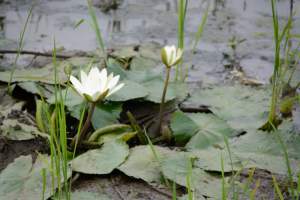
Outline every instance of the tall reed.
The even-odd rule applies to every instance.
[[[20,56],[20,54],[23,48],[24,37],[30,18],[31,18],[34,6],[35,5],[32,5],[29,11],[23,28],[20,34],[18,42],[17,53],[13,63],[13,69],[11,71],[8,83],[8,93],[11,94],[13,89],[12,89],[11,85],[13,78],[14,73],[17,67],[17,62]]]
[[[178,29],[177,38],[178,42],[177,46],[183,51],[184,51],[185,44],[184,40],[185,36],[185,20],[187,11],[188,1],[189,0],[179,0],[178,13]],[[175,80],[178,81],[180,77],[180,80],[183,80],[184,76],[183,72],[184,73],[182,61],[176,65],[176,67]]]
[[[280,124],[280,120],[278,119],[277,112],[278,102],[280,95],[282,87],[282,86],[283,66],[281,59],[281,45],[284,38],[286,38],[287,42],[288,40],[289,35],[286,34],[290,32],[292,21],[290,17],[287,23],[284,27],[282,31],[280,33],[279,20],[277,10],[276,0],[271,0],[272,14],[273,27],[274,39],[275,50],[274,57],[274,64],[272,78],[272,95],[270,105],[270,109],[269,113],[268,120],[260,129],[267,131],[273,131],[273,127],[278,128],[276,127]],[[285,46],[287,45],[286,41],[284,47]]]

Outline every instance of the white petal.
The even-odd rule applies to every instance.
[[[107,96],[109,96],[122,88],[122,87],[126,84],[122,83],[118,85],[111,90],[109,92]]]
[[[83,94],[83,90],[84,90],[82,86],[82,85],[78,79],[71,75],[70,78],[70,80],[72,84],[78,93],[82,95]]]
[[[103,92],[106,90],[107,85],[107,81],[108,77],[107,76],[107,72],[106,68],[105,68],[101,70],[100,75],[100,79],[101,85],[100,89],[102,93]]]
[[[88,80],[88,77],[86,73],[82,70],[80,72],[81,83],[83,84],[87,82],[86,81]]]
[[[100,73],[98,68],[96,67],[92,67],[92,69],[90,71],[88,76],[90,77],[93,76],[98,76],[99,72]]]
[[[119,80],[120,76],[118,75],[114,77],[108,82],[107,88],[110,90],[114,88],[117,84]]]

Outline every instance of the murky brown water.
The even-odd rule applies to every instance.
[[[232,0],[218,1],[193,0],[189,2],[186,23],[186,33],[187,65],[193,67],[189,76],[190,81],[199,81],[204,84],[214,84],[224,80],[223,53],[232,53],[227,41],[234,36],[239,39],[247,39],[237,47],[237,56],[247,76],[267,83],[272,71],[273,52],[271,7],[269,0]],[[176,11],[178,6],[176,0],[124,0],[119,9],[104,13],[97,7],[96,12],[105,42],[108,48],[149,43],[155,43],[158,48],[166,44],[177,44],[177,20]],[[50,51],[53,47],[53,38],[55,38],[58,47],[63,47],[67,51],[92,51],[97,48],[96,37],[89,24],[90,20],[86,1],[80,0],[40,0],[35,6],[34,11],[25,35],[24,49],[38,51]],[[0,36],[0,49],[15,49],[19,35],[29,10],[34,1],[30,0],[15,0],[11,1],[5,0],[0,6],[0,26],[2,30]],[[191,50],[195,34],[208,1],[211,5],[211,11],[200,43],[197,47],[197,54],[191,55],[188,50]],[[279,16],[284,19],[289,15],[289,1],[278,1]],[[78,28],[74,29],[75,24],[82,19],[86,20]],[[297,20],[293,31],[300,32]],[[296,2],[295,8],[296,14],[300,7]],[[7,69],[9,61],[2,63]],[[13,56],[6,56],[7,60]]]

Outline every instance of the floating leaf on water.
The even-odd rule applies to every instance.
[[[218,143],[218,142],[222,142],[223,144],[224,138],[225,137],[231,137],[235,135],[235,130],[234,130],[224,121],[216,116],[212,114],[204,114],[200,113],[196,114],[195,113],[187,115],[198,125],[198,126],[196,135],[193,136],[188,143],[187,142],[186,148],[191,149],[203,149],[211,146]]]
[[[144,86],[132,81],[128,80],[126,80],[120,81],[125,84],[123,88],[117,92],[108,97],[107,99],[113,101],[125,101],[133,99],[142,98],[147,96],[148,94],[147,90]]]
[[[0,175],[0,193],[1,199],[20,200],[28,199],[33,200],[38,200],[42,199],[43,192],[43,187],[45,187],[45,191],[44,198],[47,199],[51,196],[52,190],[52,181],[50,170],[50,159],[46,156],[39,155],[34,164],[33,165],[32,158],[29,154],[28,156],[21,156],[15,159],[15,161],[7,166],[7,168],[2,171]],[[43,180],[42,171],[45,170],[46,185],[43,185]],[[69,170],[68,176],[69,178],[71,174]],[[55,184],[54,189],[58,186]],[[55,183],[57,182],[55,179]]]
[[[216,176],[213,176],[199,168],[191,168],[191,155],[182,152],[166,157],[162,162],[162,169],[164,176],[170,180],[175,182],[180,185],[186,187],[188,186],[187,181],[187,176],[190,176],[191,189],[195,191],[195,196],[204,196],[213,198],[220,199],[222,191],[221,178]]]
[[[37,68],[31,69],[17,69],[15,70],[12,78],[12,82],[27,82],[25,81],[39,82],[51,84],[55,84],[55,74],[55,70],[54,65],[51,63],[41,68],[35,69]],[[57,82],[62,84],[68,80],[67,76],[64,72],[64,68],[69,65],[73,66],[73,70],[76,71],[77,69],[86,67],[89,62],[90,62],[90,58],[84,57],[74,57],[60,62],[58,62],[57,71]],[[0,72],[0,81],[5,82],[9,82],[10,80],[10,76],[11,72],[12,71],[8,70],[6,71]]]
[[[198,125],[190,118],[184,113],[180,111],[175,111],[171,116],[171,120],[170,125],[172,130],[172,134],[175,139],[176,143],[184,145],[190,138],[196,134],[199,129]]]
[[[136,178],[141,179],[149,183],[154,182],[160,183],[161,178],[160,165],[153,153],[150,146],[149,145],[145,146],[143,145],[141,146],[137,146],[130,149],[130,153],[128,158],[127,159],[122,165],[118,167],[118,169],[127,175]],[[158,156],[160,161],[164,160],[167,157],[172,154],[176,153],[176,152],[164,147],[154,146],[155,151]]]
[[[25,81],[27,82],[21,82],[17,83],[18,86],[28,92],[34,94],[48,98],[51,97],[54,92],[54,87],[52,85],[39,83],[35,82]]]
[[[219,117],[224,120],[233,128],[239,130],[254,130],[258,128],[266,121],[270,100],[270,90],[267,88],[262,88],[262,89],[236,85],[234,86],[222,86],[211,89],[200,90],[199,92],[195,92],[191,98],[187,102],[191,104],[196,106],[203,105],[207,106],[211,111]]]
[[[149,81],[148,81],[142,84],[147,88],[149,94],[148,95],[146,98],[148,100],[157,103],[161,103],[162,91],[164,87],[164,80],[161,78],[156,78]],[[180,101],[184,100],[188,94],[188,90],[186,84],[184,83],[169,83],[168,87],[165,101],[169,101],[175,99],[175,98],[179,100]]]
[[[104,144],[100,149],[96,149],[90,150],[85,153],[84,153],[77,157],[72,161],[72,168],[74,171],[83,173],[88,174],[108,174],[110,173],[122,163],[124,162],[127,157],[129,153],[129,148],[127,144],[123,141],[121,140],[115,140],[115,141],[107,143]]]

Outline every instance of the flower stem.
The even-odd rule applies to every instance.
[[[165,100],[166,95],[169,81],[170,73],[170,69],[172,68],[168,67],[167,68],[166,75],[165,84],[164,82],[164,87],[162,95],[160,107],[159,114],[159,127],[158,125],[159,131],[161,131],[161,127],[163,118],[163,112],[164,108]]]
[[[74,147],[75,147],[75,144],[80,145],[80,144],[84,138],[91,123],[91,119],[93,115],[96,105],[96,103],[94,102],[92,102],[89,109],[87,118],[79,134],[77,135],[73,138],[71,146]]]

